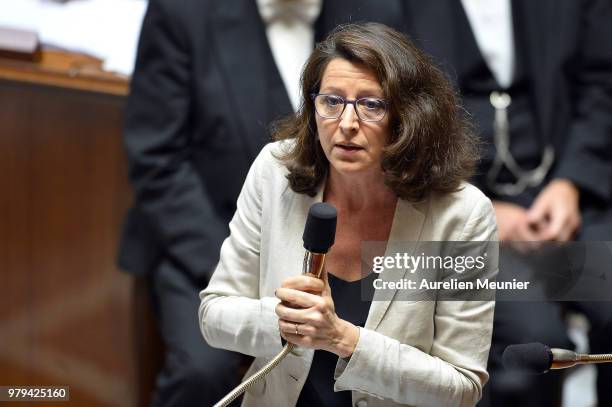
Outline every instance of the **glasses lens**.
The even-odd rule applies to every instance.
[[[378,99],[374,98],[362,98],[357,101],[357,109],[360,116],[363,120],[374,121],[380,120],[384,117],[386,110],[386,106],[383,100]]]
[[[317,95],[315,99],[315,106],[316,110],[320,116],[327,118],[337,118],[341,115],[344,108],[344,99],[338,96],[334,95]]]

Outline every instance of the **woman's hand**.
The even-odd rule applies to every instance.
[[[276,307],[276,313],[279,318],[279,326],[282,337],[293,344],[307,348],[326,350],[335,354],[342,358],[349,357],[353,353],[359,338],[359,329],[351,323],[340,318],[336,314],[326,273],[323,271],[322,280],[310,274],[287,278],[276,291],[276,296],[282,301]]]

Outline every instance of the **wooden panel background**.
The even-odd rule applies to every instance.
[[[61,405],[114,406],[146,405],[156,362],[155,339],[150,338],[151,321],[146,304],[146,288],[116,268],[115,259],[121,220],[131,198],[126,173],[126,162],[120,141],[125,97],[0,79],[0,385],[70,385],[71,402]]]

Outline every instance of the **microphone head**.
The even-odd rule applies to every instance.
[[[553,355],[551,349],[547,346],[540,343],[529,343],[525,344],[510,345],[504,350],[502,358],[504,367],[509,370],[521,371],[526,373],[539,374],[547,372],[551,367],[553,360]]]
[[[330,247],[334,244],[337,219],[337,211],[332,205],[325,203],[315,203],[310,207],[303,235],[304,248],[309,251],[315,253],[327,253]]]

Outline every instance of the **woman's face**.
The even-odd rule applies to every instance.
[[[330,170],[345,174],[381,171],[380,165],[383,148],[387,145],[389,138],[389,123],[388,112],[382,120],[377,122],[362,121],[358,119],[354,105],[348,103],[342,115],[339,119],[327,119],[315,114],[318,134],[322,148],[331,166]],[[319,93],[338,95],[346,99],[352,100],[367,97],[384,99],[383,90],[375,74],[363,65],[353,63],[344,59],[336,58],[329,62],[323,74]]]

